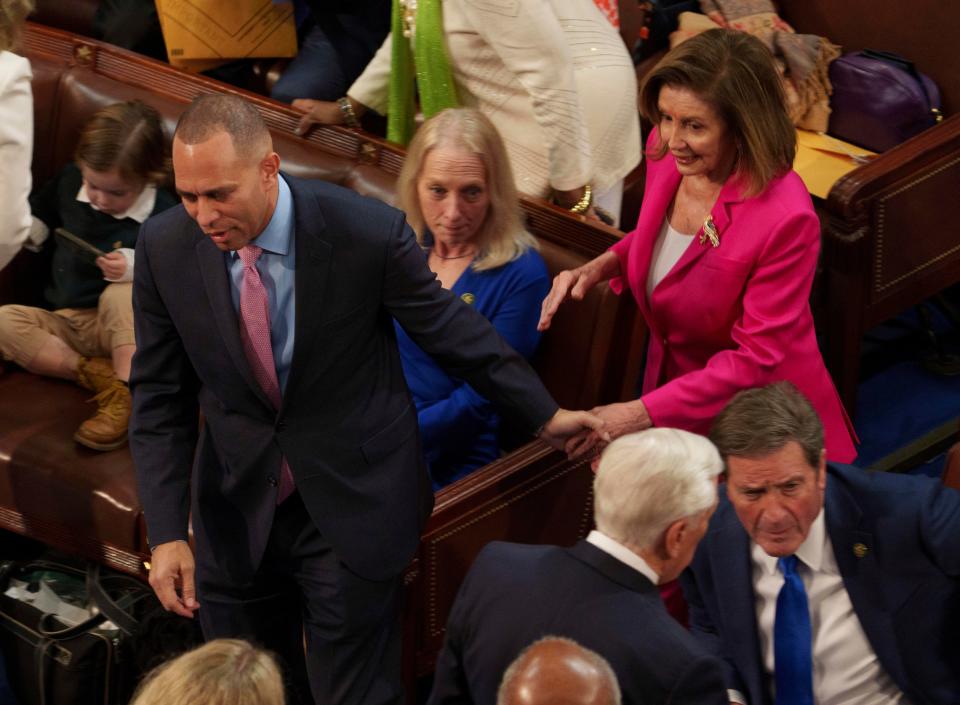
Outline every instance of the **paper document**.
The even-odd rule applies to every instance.
[[[825,199],[835,182],[846,174],[872,159],[876,153],[838,139],[826,134],[797,129],[798,142],[794,168],[801,177],[811,195]]]

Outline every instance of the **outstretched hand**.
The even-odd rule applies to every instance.
[[[582,300],[590,290],[602,280],[618,275],[620,269],[619,258],[614,252],[607,252],[582,266],[573,270],[566,270],[561,272],[555,277],[550,291],[542,304],[541,315],[537,328],[541,333],[549,328],[553,318],[562,303],[569,299]]]
[[[553,447],[559,450],[564,450],[571,459],[579,457],[591,449],[598,441],[609,441],[610,437],[604,429],[604,421],[590,412],[559,409],[554,415],[544,426],[540,433],[539,437]]]

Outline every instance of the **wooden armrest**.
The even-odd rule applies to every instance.
[[[840,179],[832,188],[827,200],[827,208],[831,214],[844,219],[857,219],[863,216],[862,201],[874,197],[892,185],[924,177],[942,167],[944,161],[957,158],[960,148],[960,115],[955,115],[878,156],[874,159]]]

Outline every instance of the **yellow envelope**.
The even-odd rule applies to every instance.
[[[155,0],[169,59],[174,64],[188,60],[235,59],[253,57],[291,57],[296,55],[297,45],[292,2],[275,3],[270,0]]]
[[[825,199],[833,185],[843,176],[874,157],[875,153],[825,134],[797,129],[798,141],[794,169],[799,174],[812,195]]]

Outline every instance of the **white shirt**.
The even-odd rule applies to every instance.
[[[808,597],[813,638],[813,691],[817,705],[906,705],[906,700],[881,665],[864,632],[843,583],[830,539],[826,531],[824,513],[822,508],[806,538],[797,551],[798,569]],[[761,547],[751,542],[751,553],[756,611],[763,664],[773,683],[774,663],[773,631],[777,597],[784,581],[783,574],[777,569],[777,558],[767,555]],[[746,699],[737,691],[729,691],[731,701],[746,703]]]
[[[656,586],[659,582],[659,576],[644,559],[625,546],[597,530],[592,530],[586,540],[588,542],[639,572],[647,578]]]
[[[652,295],[653,290],[675,265],[689,245],[694,236],[681,233],[673,228],[665,216],[656,242],[651,260],[651,265],[646,287],[647,298]]]

